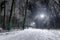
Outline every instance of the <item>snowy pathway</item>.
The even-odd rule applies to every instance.
[[[26,29],[22,31],[16,31],[2,35],[0,36],[0,40],[60,40],[60,30],[52,30],[40,29]]]

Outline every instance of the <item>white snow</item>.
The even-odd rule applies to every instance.
[[[31,29],[33,28],[29,29],[31,28],[27,29],[21,31],[21,30],[10,32],[5,33],[4,35],[0,35],[0,40],[60,40],[60,30],[53,30],[41,29]]]

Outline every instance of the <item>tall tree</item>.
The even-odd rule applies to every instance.
[[[59,1],[59,8],[60,6],[60,0]]]
[[[23,26],[22,26],[24,30],[25,26],[25,25],[27,13],[28,1],[29,0],[26,0],[25,7],[25,14],[23,22]]]
[[[12,26],[12,14],[13,12],[14,0],[12,0],[11,10],[10,13],[9,22],[7,28],[7,30],[10,30]]]
[[[7,1],[5,0],[3,1],[2,2],[0,6],[1,10],[0,9],[0,14],[3,10],[4,8],[4,16],[3,23],[3,27],[1,28],[6,29],[6,5]],[[1,20],[1,19],[0,18],[0,20]]]

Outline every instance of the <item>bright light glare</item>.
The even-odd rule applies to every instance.
[[[41,13],[40,18],[44,18],[45,16],[46,15],[42,14]]]
[[[46,15],[47,14],[42,13],[37,15],[36,15],[35,19],[40,19],[38,20],[42,19],[45,19]]]

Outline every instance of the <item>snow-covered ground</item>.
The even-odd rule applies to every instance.
[[[21,31],[21,30],[10,32],[6,32],[6,33],[1,35],[1,32],[0,35],[0,40],[60,40],[60,30],[53,30],[41,29],[34,29],[30,28],[32,29],[25,29]]]

